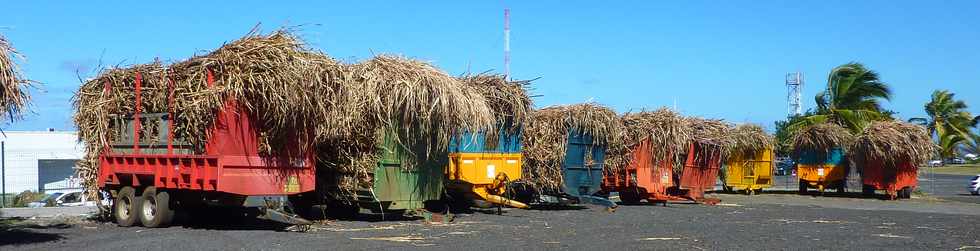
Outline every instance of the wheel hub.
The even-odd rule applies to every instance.
[[[143,205],[143,209],[142,211],[146,219],[153,219],[156,213],[156,203],[154,199],[149,199],[144,201]]]
[[[127,218],[130,214],[131,205],[131,201],[127,198],[122,198],[117,206],[117,211],[124,217],[122,218]]]

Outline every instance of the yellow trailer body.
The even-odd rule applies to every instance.
[[[528,208],[527,205],[504,197],[507,183],[520,179],[522,174],[522,153],[500,153],[482,152],[480,153],[451,153],[449,165],[446,172],[451,188],[461,190],[471,191],[470,195],[475,196],[479,199],[498,204],[506,205],[518,208]]]
[[[799,182],[808,184],[811,187],[816,187],[819,191],[823,191],[827,187],[843,182],[846,177],[846,168],[840,165],[828,164],[799,164],[797,167],[797,173],[799,178]]]
[[[751,156],[743,155],[738,155],[728,160],[726,171],[725,185],[734,190],[743,190],[750,194],[758,191],[764,188],[769,188],[773,186],[774,163],[774,154],[772,149],[766,149]]]

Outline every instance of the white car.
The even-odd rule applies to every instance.
[[[55,204],[54,201],[64,195],[64,193],[58,192],[50,194],[47,195],[43,198],[39,200],[32,202],[28,203],[27,207],[34,208],[44,207],[50,204]]]
[[[58,192],[52,194],[41,200],[29,203],[27,207],[43,207],[47,205],[50,200],[54,206],[64,207],[87,206],[97,206],[96,201],[88,199],[88,196],[84,196],[84,192],[76,192],[62,193]],[[100,197],[103,205],[109,205],[109,201],[105,193],[100,191]]]
[[[970,180],[969,187],[967,188],[969,192],[973,195],[980,195],[980,175],[976,175]]]
[[[928,162],[928,164],[929,166],[934,167],[942,166],[943,163],[942,160],[932,160]]]

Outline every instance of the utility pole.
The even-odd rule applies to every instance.
[[[0,197],[2,201],[0,207],[6,208],[6,189],[5,191],[6,186],[5,175],[5,141],[0,141],[0,183],[2,183],[2,188],[0,188]]]
[[[510,23],[509,19],[510,15],[510,11],[509,8],[505,8],[504,11],[504,56],[505,80],[509,80],[511,78],[510,65]]]

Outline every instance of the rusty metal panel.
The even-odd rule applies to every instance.
[[[687,195],[694,199],[698,199],[703,198],[703,193],[713,188],[716,182],[717,176],[721,163],[721,150],[719,146],[699,143],[691,143],[683,171],[680,180],[680,188],[688,191]]]

